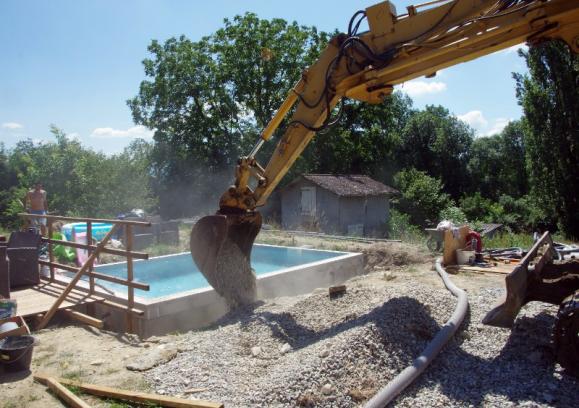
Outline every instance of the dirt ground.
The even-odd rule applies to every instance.
[[[33,334],[38,340],[38,344],[34,349],[33,360],[31,368],[32,373],[42,373],[90,383],[112,386],[125,389],[146,391],[150,390],[141,373],[127,370],[126,365],[137,357],[153,351],[161,343],[169,343],[178,344],[180,335],[176,334],[147,340],[143,340],[136,337],[101,331],[87,326],[73,324],[69,322],[50,327]],[[421,282],[438,287],[443,286],[433,269],[431,255],[415,247],[399,244],[364,245],[357,243],[350,243],[347,249],[355,249],[366,253],[369,271],[379,271],[383,274],[374,274],[370,277],[357,277],[353,279],[367,279],[370,285],[389,285],[408,280]],[[0,406],[5,408],[28,407],[63,407],[62,403],[47,391],[45,387],[33,381],[31,373],[9,374],[0,371]],[[468,290],[483,287],[496,287],[501,285],[502,276],[473,274],[468,276],[456,274],[453,279],[457,285]],[[113,407],[118,408],[131,406],[109,400],[105,400],[83,395],[83,399],[94,407]]]

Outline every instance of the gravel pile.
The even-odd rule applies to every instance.
[[[226,407],[293,407],[297,406],[342,407],[360,406],[415,358],[454,310],[455,300],[448,291],[418,282],[386,282],[375,276],[356,278],[348,282],[348,291],[341,297],[330,299],[326,290],[319,290],[308,296],[281,298],[231,313],[211,328],[179,336],[178,345],[181,351],[173,360],[147,372],[147,378],[159,393],[224,402]],[[563,374],[559,366],[555,366],[549,341],[555,308],[537,304],[528,306],[521,314],[513,331],[484,326],[479,322],[500,293],[500,289],[482,289],[469,295],[471,310],[463,332],[449,344],[422,377],[395,401],[394,406],[430,407],[437,406],[575,406],[579,392],[579,382]]]

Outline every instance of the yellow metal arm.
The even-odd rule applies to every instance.
[[[344,97],[376,104],[392,92],[393,86],[424,75],[433,75],[439,70],[489,54],[523,42],[531,44],[553,39],[562,39],[577,53],[579,49],[579,1],[561,0],[439,0],[416,6],[409,6],[406,14],[398,15],[390,2],[384,1],[356,14],[368,20],[369,31],[359,35],[351,32],[334,37],[316,63],[304,72],[300,81],[294,88],[263,132],[259,141],[249,155],[240,159],[236,171],[236,182],[220,199],[220,211],[243,212],[264,204],[269,196],[314,136],[316,131],[328,126],[329,114]],[[296,103],[290,122],[266,167],[262,168],[255,159],[255,155],[263,143],[269,139]],[[252,177],[258,182],[254,191],[248,186]],[[444,4],[421,11],[417,10],[439,3]]]

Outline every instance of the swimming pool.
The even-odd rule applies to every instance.
[[[134,280],[149,284],[151,291],[135,290],[135,295],[141,297],[149,299],[168,296],[187,291],[209,287],[208,283],[194,263],[189,252],[152,258],[147,261],[134,261]],[[258,276],[272,273],[289,268],[338,257],[348,254],[344,252],[316,250],[301,248],[283,247],[267,245],[255,245],[252,251],[252,266]],[[127,278],[126,262],[113,264],[96,266],[95,271],[116,277]],[[100,285],[119,294],[126,294],[126,286],[100,280],[96,280]]]
[[[206,326],[227,313],[229,308],[225,301],[205,280],[194,264],[189,253],[151,258],[147,261],[134,261],[135,278],[150,285],[150,292],[135,290],[135,309],[143,311],[142,315],[134,316],[132,330],[143,338],[177,331],[181,332]],[[343,283],[353,277],[364,273],[364,259],[362,253],[350,253],[264,245],[254,245],[251,262],[257,271],[258,278],[256,284],[258,300],[269,299],[285,296],[293,296],[310,293],[317,288],[325,288]],[[127,317],[125,312],[98,302],[94,304],[93,316],[106,321],[106,328],[122,332],[127,330]],[[117,304],[127,304],[127,287],[100,280],[97,290],[99,295]],[[95,268],[100,272],[126,278],[126,263],[103,265]],[[115,292],[106,292],[101,289],[103,286]],[[88,282],[84,283],[88,291]]]

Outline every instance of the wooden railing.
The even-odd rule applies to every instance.
[[[133,226],[151,226],[150,222],[127,220],[86,218],[22,213],[18,215],[26,219],[46,219],[47,235],[42,237],[42,241],[48,244],[48,261],[39,259],[39,264],[48,267],[50,271],[49,281],[53,282],[57,281],[55,271],[57,269],[68,271],[75,274],[70,281],[66,282],[66,286],[62,293],[51,308],[46,313],[37,327],[39,329],[43,328],[53,316],[67,296],[75,287],[83,275],[87,275],[89,284],[88,290],[91,295],[95,295],[95,279],[116,283],[127,287],[127,304],[125,308],[127,315],[127,332],[134,332],[133,315],[143,313],[135,309],[134,294],[135,289],[149,291],[149,284],[134,281],[133,259],[148,259],[147,253],[133,251]],[[53,239],[53,225],[54,221],[65,221],[86,223],[86,244],[77,242]],[[126,279],[121,278],[94,271],[94,262],[101,253],[105,253],[125,257],[127,268],[127,275]],[[59,263],[55,261],[54,250],[55,244],[78,249],[88,250],[89,256],[85,263],[79,267]],[[111,229],[97,245],[93,245],[92,240],[93,223],[108,223],[113,225]],[[125,250],[106,247],[110,240],[120,228],[124,228],[124,240]],[[114,307],[119,307],[119,303],[105,302]]]

